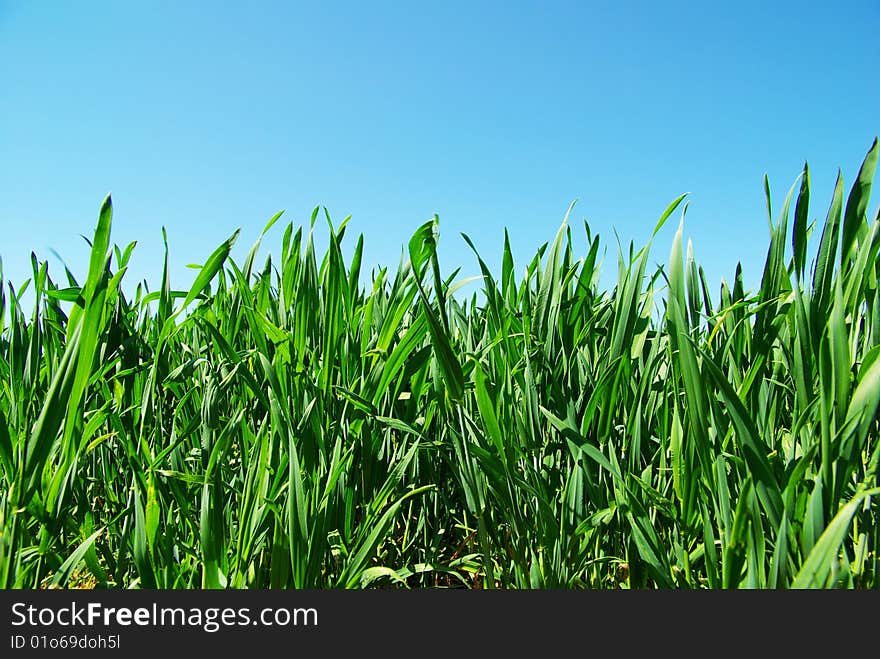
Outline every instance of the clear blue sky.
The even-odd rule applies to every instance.
[[[91,235],[102,197],[112,191],[114,206],[113,242],[139,241],[127,281],[148,279],[155,290],[161,274],[163,224],[170,234],[172,286],[185,289],[194,276],[187,263],[200,262],[236,227],[243,228],[235,254],[245,254],[272,213],[286,208],[286,219],[305,224],[314,205],[326,205],[336,222],[351,213],[347,243],[365,233],[365,266],[396,263],[413,229],[437,212],[441,221],[441,264],[446,273],[461,265],[463,278],[480,272],[459,231],[468,232],[491,267],[499,265],[505,225],[509,230],[519,272],[541,243],[552,239],[571,200],[578,199],[572,219],[579,246],[585,217],[606,245],[605,279],[616,275],[615,229],[623,242],[644,243],[665,206],[681,192],[691,192],[685,230],[714,288],[742,260],[748,284],[757,284],[766,251],[767,223],[761,178],[768,173],[776,208],[808,159],[814,185],[811,217],[824,218],[837,169],[842,167],[847,191],[874,136],[880,133],[880,3],[549,2],[335,3],[98,2],[0,1],[0,247],[5,277],[17,284],[30,274],[30,251],[49,259],[57,281],[64,273],[51,251],[57,250],[79,276],[86,270],[87,248],[79,234]],[[655,242],[652,261],[666,262],[676,218]],[[283,227],[279,222],[264,245],[277,255]]]

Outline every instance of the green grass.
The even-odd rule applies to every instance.
[[[866,214],[879,149],[875,140],[847,196],[839,178],[824,222],[811,220],[809,171],[806,167],[781,207],[772,211],[766,262],[758,291],[744,291],[742,272],[713,290],[682,238],[683,214],[666,266],[650,271],[648,249],[619,254],[617,283],[608,291],[599,288],[599,239],[586,224],[587,254],[576,256],[567,217],[552,243],[542,245],[529,264],[515,267],[506,233],[500,272],[492,273],[474,249],[481,276],[480,293],[455,295],[457,272],[442,273],[436,251],[437,219],[420,226],[407,246],[410,260],[363,283],[360,236],[348,261],[342,255],[348,224],[329,225],[329,247],[317,255],[312,238],[318,210],[307,227],[286,226],[280,252],[259,264],[260,239],[239,265],[229,256],[238,231],[207,258],[189,291],[174,290],[168,276],[168,258],[152,292],[141,285],[128,298],[120,287],[134,246],[111,246],[111,199],[101,206],[87,274],[53,280],[45,262],[33,257],[33,278],[21,286],[0,285],[0,587],[319,588],[406,587],[537,588],[880,588],[878,401],[880,397],[880,218]],[[682,196],[663,213],[655,231],[685,208]],[[27,287],[36,299],[29,313],[19,302]]]

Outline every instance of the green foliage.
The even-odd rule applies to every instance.
[[[127,297],[120,287],[133,246],[110,248],[112,200],[102,203],[85,281],[54,282],[45,263],[33,258],[34,277],[19,287],[0,282],[0,587],[299,588],[426,587],[517,588],[880,588],[880,542],[878,408],[880,404],[880,218],[866,215],[879,146],[874,141],[847,199],[839,177],[807,276],[811,237],[810,176],[807,165],[770,227],[770,243],[758,291],[744,291],[741,270],[713,296],[684,233],[684,213],[667,264],[650,273],[647,254],[658,230],[685,200],[677,197],[662,215],[645,249],[619,255],[617,284],[608,292],[598,288],[599,240],[586,224],[588,254],[575,259],[568,213],[552,243],[541,246],[518,280],[506,232],[499,280],[473,247],[483,287],[469,297],[454,294],[462,283],[440,273],[437,216],[416,229],[399,270],[377,269],[366,286],[361,271],[362,235],[347,264],[341,251],[348,219],[330,230],[328,250],[320,257],[312,243],[317,208],[308,229],[286,226],[279,256],[256,263],[262,240],[281,214],[272,217],[240,267],[231,256],[238,230],[208,256],[188,292],[172,289],[166,255],[158,290]],[[32,314],[21,309],[22,293],[30,285],[36,298]],[[796,192],[790,242],[789,210]]]

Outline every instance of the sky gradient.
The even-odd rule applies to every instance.
[[[89,251],[80,234],[91,236],[102,197],[112,192],[114,206],[113,243],[138,240],[125,287],[144,279],[158,289],[162,265],[162,225],[169,235],[172,288],[188,288],[197,264],[238,227],[243,228],[234,255],[239,261],[273,213],[286,208],[285,221],[306,224],[315,205],[326,206],[336,223],[352,214],[346,239],[350,251],[356,234],[365,234],[364,271],[378,264],[395,268],[410,234],[436,212],[440,217],[440,259],[445,274],[461,266],[461,277],[479,274],[478,263],[458,233],[467,232],[490,267],[499,269],[504,227],[508,228],[519,273],[543,242],[552,240],[571,201],[578,199],[571,219],[577,246],[584,246],[583,219],[603,238],[605,282],[616,276],[617,240],[643,245],[665,207],[682,192],[690,192],[685,230],[714,290],[742,261],[750,287],[758,284],[769,238],[762,176],[768,175],[776,210],[808,159],[813,186],[810,218],[824,219],[838,167],[848,192],[871,141],[879,132],[880,3],[741,3],[523,2],[445,2],[431,8],[394,2],[350,3],[261,2],[229,8],[206,2],[0,2],[0,251],[5,277],[17,287],[30,273],[30,252],[48,260],[56,282],[64,277],[54,249],[83,280]],[[654,242],[651,263],[667,261],[677,216]],[[261,252],[279,253],[284,221],[272,229]]]

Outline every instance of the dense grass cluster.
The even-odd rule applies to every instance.
[[[0,587],[316,588],[395,586],[666,588],[880,587],[878,400],[880,396],[880,219],[866,213],[879,149],[875,140],[847,197],[839,177],[824,223],[810,221],[810,179],[807,167],[770,224],[770,242],[759,291],[745,291],[740,270],[714,294],[678,228],[667,265],[650,272],[647,249],[620,254],[616,286],[605,292],[598,284],[599,240],[585,223],[589,253],[577,259],[568,221],[517,275],[506,234],[501,272],[493,274],[474,250],[482,276],[479,294],[455,296],[457,273],[442,274],[436,252],[437,218],[419,228],[408,245],[408,259],[395,271],[378,269],[364,286],[361,237],[347,262],[341,248],[347,225],[331,226],[327,252],[316,255],[312,231],[286,226],[279,256],[258,265],[259,239],[239,266],[229,255],[238,231],[206,260],[189,292],[171,289],[167,261],[155,292],[140,284],[129,300],[119,287],[133,248],[110,247],[111,201],[102,204],[84,282],[67,272],[65,286],[51,279],[46,262],[33,258],[33,279],[19,289],[0,285]],[[37,300],[30,314],[19,303],[27,284]],[[663,214],[657,229],[683,205],[680,197]],[[808,269],[808,244],[817,246]]]

